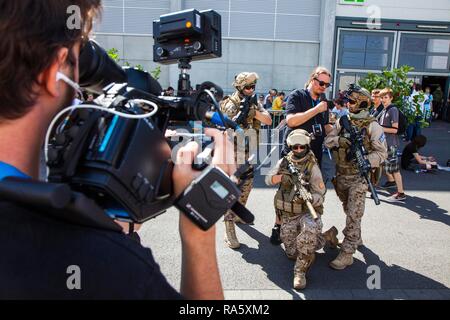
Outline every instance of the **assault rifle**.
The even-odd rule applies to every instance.
[[[312,199],[312,195],[311,194],[305,187],[308,183],[303,180],[303,175],[299,173],[298,169],[291,163],[289,163],[288,166],[288,170],[289,172],[293,178],[293,182],[295,186],[297,196],[298,196],[305,201],[309,211],[311,214],[314,220],[318,220],[318,216],[314,208],[311,203]]]
[[[250,109],[252,104],[257,104],[257,100],[256,95],[252,95],[254,96],[246,96],[241,102],[240,111],[237,115],[234,121],[239,125],[244,128],[246,127],[246,120],[250,111]]]
[[[341,127],[347,131],[350,135],[351,146],[348,160],[352,160],[355,161],[358,168],[361,176],[365,178],[366,182],[367,182],[374,201],[376,205],[379,205],[380,203],[377,193],[374,187],[371,182],[369,175],[371,171],[371,166],[367,156],[368,154],[363,144],[363,139],[361,134],[355,126],[351,125],[350,121],[348,116],[342,116],[340,119],[340,123]]]

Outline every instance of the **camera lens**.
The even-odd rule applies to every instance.
[[[80,86],[98,94],[101,94],[104,87],[111,83],[123,83],[127,82],[127,77],[124,71],[114,60],[110,58],[106,51],[102,48],[94,41],[90,40],[85,44],[80,53],[79,70],[80,77],[79,82]]]

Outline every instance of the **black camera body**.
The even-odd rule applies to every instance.
[[[171,150],[164,136],[151,119],[127,119],[99,110],[80,109],[74,111],[66,121],[64,129],[55,135],[48,151],[49,181],[55,183],[67,183],[73,190],[84,193],[97,202],[113,218],[133,221],[141,223],[158,215],[173,204],[171,171],[173,166],[171,159]],[[139,113],[139,108],[130,112]]]
[[[164,15],[162,15],[159,20],[153,22],[153,36],[154,40],[153,53],[153,60],[162,64],[168,64],[177,63],[179,59],[183,59],[188,58],[194,61],[199,60],[221,57],[222,53],[221,32],[221,17],[215,10],[200,11],[193,9],[183,11]]]

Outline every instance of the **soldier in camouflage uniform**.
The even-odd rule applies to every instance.
[[[368,190],[368,186],[364,178],[360,176],[356,163],[347,157],[351,144],[346,132],[341,127],[338,120],[325,140],[325,145],[332,150],[333,156],[336,163],[336,176],[333,181],[337,195],[342,202],[344,211],[346,215],[346,226],[343,232],[345,237],[341,245],[341,249],[336,259],[330,262],[330,267],[337,270],[342,270],[353,263],[353,254],[362,242],[361,237],[361,221],[364,213],[366,193]],[[385,138],[382,127],[377,123],[376,119],[369,114],[370,100],[370,93],[365,89],[351,84],[349,89],[345,92],[345,97],[349,105],[350,116],[350,121],[353,126],[356,126],[363,136],[363,144],[368,153],[368,159],[372,168],[376,171],[387,157],[387,148]]]
[[[261,106],[258,105],[255,93],[256,82],[259,78],[256,73],[242,72],[236,76],[233,85],[237,90],[230,96],[225,96],[221,103],[221,109],[224,114],[233,120],[237,120],[243,111],[243,107],[242,103],[244,99],[251,99],[250,109],[246,118],[239,125],[243,130],[243,134],[237,134],[237,142],[235,145],[236,160],[238,165],[243,165],[248,158],[251,147],[256,151],[256,146],[250,146],[244,142],[245,136],[254,136],[253,142],[257,145],[257,131],[258,127],[253,127],[260,122],[271,126],[272,120],[270,114]],[[240,244],[236,236],[234,221],[242,221],[230,210],[224,218],[226,232],[225,241],[228,246],[233,249],[239,248]],[[248,178],[240,188],[242,193],[239,200],[241,204],[245,205],[253,185],[253,178]]]
[[[334,227],[322,234],[322,223],[321,216],[323,212],[323,203],[326,190],[316,158],[310,148],[311,135],[303,129],[296,129],[290,133],[287,139],[287,144],[291,150],[286,156],[282,158],[266,177],[266,185],[281,184],[274,198],[275,211],[281,219],[281,239],[285,247],[285,251],[288,258],[296,261],[294,269],[294,278],[293,285],[296,290],[306,288],[306,273],[315,258],[315,252],[323,247],[328,242],[332,247],[336,248],[338,242],[337,237],[338,230]],[[302,179],[308,192],[311,194],[310,201],[317,215],[316,220],[311,213],[307,203],[297,192],[294,179]],[[292,164],[298,171],[302,178],[292,174],[288,168]]]

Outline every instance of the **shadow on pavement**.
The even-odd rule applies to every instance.
[[[434,297],[430,297],[430,292],[426,292],[423,296],[418,296],[416,291],[427,289],[448,289],[446,286],[434,280],[420,274],[397,265],[388,266],[378,255],[370,249],[363,245],[358,248],[364,258],[364,262],[355,258],[353,265],[341,271],[333,270],[328,266],[329,262],[333,260],[337,254],[337,250],[325,248],[323,253],[318,253],[316,261],[310,270],[307,276],[308,286],[306,290],[302,291],[306,299],[415,299],[419,298],[428,299]],[[367,283],[369,278],[374,273],[368,271],[368,266],[376,266],[380,268],[380,278],[381,290],[368,290]],[[437,296],[433,298],[443,299],[436,292]]]
[[[384,200],[380,200],[380,201],[388,204],[405,208],[409,210],[418,214],[421,219],[425,219],[440,222],[450,226],[450,216],[447,210],[439,207],[439,205],[434,202],[430,200],[415,196],[407,196],[406,202],[391,202]],[[391,195],[385,191],[377,191],[379,195],[382,195],[387,197]]]
[[[291,294],[293,299],[299,299],[298,295],[293,288],[293,275],[294,261],[292,261],[287,258],[281,245],[276,246],[271,244],[268,236],[260,232],[249,225],[237,224],[238,227],[258,242],[258,248],[251,248],[246,245],[241,243],[239,251],[242,255],[242,257],[247,263],[260,265],[262,269],[267,275],[268,279],[281,289]],[[269,228],[268,233],[272,231]]]
[[[445,285],[420,274],[397,265],[388,266],[374,251],[363,245],[357,249],[364,256],[364,261],[355,258],[353,265],[342,271],[337,271],[330,268],[329,263],[338,255],[338,250],[326,247],[317,253],[315,262],[308,272],[307,277],[308,285],[305,290],[299,291],[307,299],[417,299],[417,291],[429,289],[448,289]],[[239,228],[258,242],[258,248],[250,248],[242,243],[239,251],[246,262],[260,265],[267,276],[274,284],[291,295],[294,300],[300,299],[299,293],[292,288],[294,262],[286,257],[282,246],[274,246],[269,241],[269,237],[248,225],[238,224]],[[368,290],[367,285],[367,280],[374,273],[368,273],[368,266],[376,266],[380,267],[381,285],[381,290]],[[418,297],[427,299],[430,292],[426,292],[424,296]],[[412,290],[416,293],[408,295],[408,291]],[[443,298],[436,293],[438,298]]]

